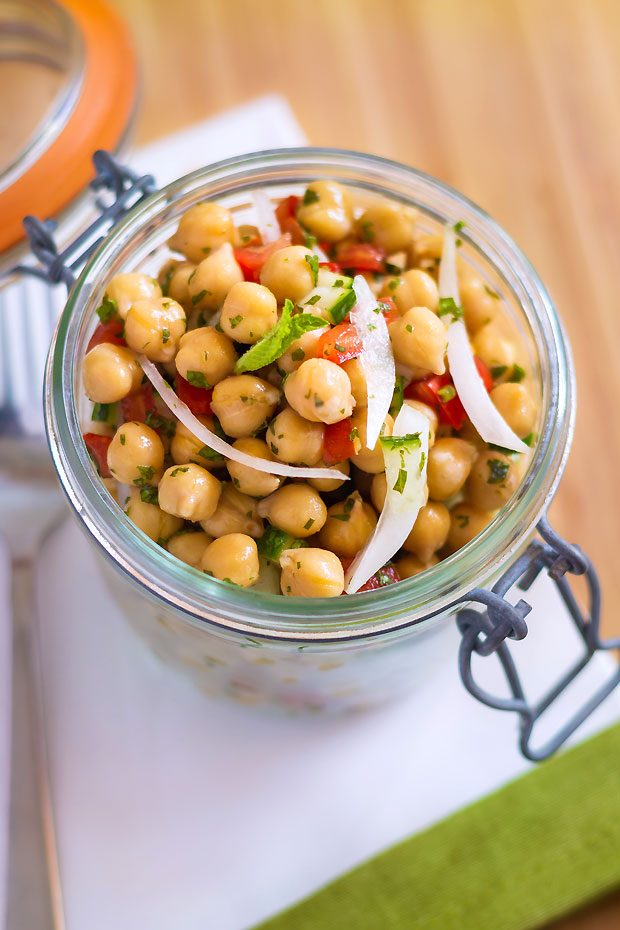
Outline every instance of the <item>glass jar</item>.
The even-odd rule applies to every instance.
[[[295,149],[264,152],[227,160],[184,177],[141,203],[111,232],[87,264],[71,292],[52,345],[46,374],[45,401],[48,438],[58,476],[82,528],[100,552],[109,587],[129,620],[159,656],[190,674],[207,691],[230,696],[245,703],[323,710],[358,709],[391,697],[426,675],[446,656],[445,632],[454,618],[455,604],[475,588],[488,588],[527,546],[558,485],[568,453],[574,419],[574,384],[568,345],[549,296],[535,272],[517,246],[491,218],[462,195],[423,173],[387,160],[351,152],[320,149]],[[529,353],[532,374],[541,389],[539,438],[518,491],[487,528],[464,548],[416,577],[375,591],[332,599],[289,598],[233,587],[193,570],[150,540],[124,515],[96,475],[80,434],[81,363],[105,284],[114,274],[140,269],[155,274],[165,255],[164,245],[183,213],[194,204],[211,198],[229,207],[241,223],[249,218],[251,190],[265,187],[274,198],[302,191],[310,180],[332,179],[415,206],[420,211],[420,229],[439,232],[444,221],[464,221],[462,255],[504,299],[510,317]]]

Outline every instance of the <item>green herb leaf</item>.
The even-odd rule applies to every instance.
[[[500,295],[486,284],[484,284],[484,289],[487,294],[494,299],[498,300],[500,299]]]
[[[523,442],[529,447],[531,448],[534,444],[536,440],[536,434],[532,432],[525,437],[523,438]]]
[[[220,453],[213,450],[208,446],[204,446],[198,451],[198,455],[207,460],[211,461],[215,461],[223,458]]]
[[[364,242],[368,243],[372,243],[375,237],[374,228],[374,224],[370,221],[366,220],[361,223],[361,237]]]
[[[107,404],[95,403],[92,412],[91,419],[96,422],[107,422],[110,411],[110,407],[113,405]]]
[[[170,333],[169,329],[163,327],[162,332],[162,343],[165,344],[169,342],[170,340]]]
[[[194,370],[188,370],[186,374],[186,380],[193,386],[205,389],[211,388],[206,378],[202,372]]]
[[[500,484],[506,479],[510,466],[509,462],[503,462],[498,459],[487,459],[487,465],[489,469],[489,476],[487,479],[487,483],[492,484]]]
[[[174,470],[170,473],[170,477],[174,478],[175,477],[179,474],[183,474],[188,472],[189,468],[189,466],[178,466],[177,468],[173,469]]]
[[[307,522],[303,525],[305,530],[309,530],[311,528],[315,521],[313,518],[309,518]]]
[[[174,274],[176,270],[176,265],[172,264],[167,270],[161,285],[162,296],[166,297],[169,296],[169,290],[171,281]]]
[[[142,502],[153,504],[158,504],[158,492],[157,487],[150,485],[144,485],[140,490],[140,498]]]
[[[395,385],[392,400],[390,407],[390,415],[395,418],[395,417],[402,407],[404,402],[404,388],[405,378],[401,375],[397,375],[395,381]]]
[[[381,436],[380,441],[383,447],[389,450],[392,450],[401,448],[406,452],[408,446],[415,447],[419,447],[421,444],[420,434],[418,432],[413,434],[406,434],[402,436],[391,436],[389,437]]]
[[[97,309],[97,313],[101,322],[106,323],[118,315],[118,308],[116,302],[104,295],[102,303]]]
[[[443,403],[447,403],[452,400],[456,397],[456,391],[453,385],[446,385],[437,391],[437,395]]]
[[[271,562],[278,563],[283,550],[304,547],[306,544],[304,540],[298,539],[277,528],[272,526],[268,526],[263,535],[257,542],[259,554]]]
[[[496,380],[503,376],[507,370],[507,365],[500,365],[498,366],[491,366],[490,370],[493,380]]]
[[[402,494],[404,490],[407,480],[408,474],[406,470],[401,468],[399,470],[397,480],[392,489],[397,492]]]
[[[198,293],[192,296],[191,299],[192,305],[195,306],[203,300],[203,298],[209,293],[205,288]]]
[[[309,331],[326,326],[324,319],[305,313],[299,313],[293,316],[292,312],[294,308],[293,302],[287,299],[284,304],[280,320],[267,334],[239,358],[235,366],[235,373],[240,374],[247,371],[253,371],[270,364],[282,356],[293,342]]]
[[[310,205],[319,201],[319,196],[312,188],[307,188],[304,194],[302,202],[304,206]]]
[[[438,314],[439,316],[450,315],[453,321],[460,319],[463,315],[462,307],[458,306],[452,297],[439,299],[439,307]]]
[[[513,367],[512,372],[508,380],[514,383],[520,383],[524,378],[526,374],[525,369],[516,363]]]
[[[316,287],[318,282],[318,276],[319,260],[316,255],[306,255],[305,258],[306,263],[309,265],[311,271],[313,287]]]

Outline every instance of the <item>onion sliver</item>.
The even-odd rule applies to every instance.
[[[299,478],[330,478],[342,481],[345,477],[339,470],[322,467],[311,468],[290,466],[284,463],[262,459],[242,452],[236,449],[201,423],[163,378],[155,365],[142,354],[138,361],[147,377],[166,405],[185,426],[194,435],[207,446],[225,457],[255,470],[284,477]]]
[[[396,418],[392,437],[386,437],[382,442],[386,470],[387,490],[384,506],[373,534],[351,564],[345,578],[345,591],[350,594],[355,592],[392,558],[408,537],[426,498],[426,476],[429,436],[429,420],[420,412],[404,404]],[[398,445],[397,437],[412,437],[409,442]]]
[[[393,396],[395,381],[395,364],[387,325],[377,301],[364,277],[358,274],[354,279],[353,287],[356,297],[356,303],[350,313],[350,318],[361,340],[363,349],[359,358],[366,382],[368,399],[366,430],[366,446],[370,449],[374,449],[389,410]]]
[[[272,202],[265,190],[260,189],[251,193],[255,206],[257,218],[257,225],[261,234],[263,245],[275,242],[281,237],[281,233],[279,225]]]
[[[447,336],[449,369],[456,391],[466,413],[478,433],[485,442],[495,444],[519,453],[525,453],[530,451],[528,447],[512,430],[501,415],[491,399],[476,366],[466,327],[462,319],[452,319],[448,327]],[[455,234],[453,226],[447,225],[445,229],[439,275],[439,298],[452,298],[457,307],[460,305],[457,271]]]

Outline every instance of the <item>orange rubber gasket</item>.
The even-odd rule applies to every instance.
[[[93,175],[92,153],[99,148],[115,150],[126,131],[133,111],[137,86],[137,64],[127,28],[118,15],[100,0],[57,0],[69,12],[81,33],[84,46],[84,75],[79,97],[65,126],[49,147],[33,165],[0,195],[0,254],[24,238],[23,218],[26,213],[43,219],[50,218],[66,207],[86,188]]]

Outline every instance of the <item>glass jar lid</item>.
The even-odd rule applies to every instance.
[[[126,28],[113,10],[98,0],[0,0],[0,84],[9,91],[0,98],[0,209],[0,251],[2,266],[10,266],[24,239],[23,218],[26,213],[43,218],[55,217],[75,201],[87,186],[92,174],[91,154],[98,148],[116,150],[125,136],[134,108],[137,80],[136,61]]]

